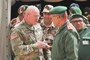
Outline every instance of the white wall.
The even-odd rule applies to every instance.
[[[11,5],[11,0],[0,0],[0,60],[10,60],[10,54],[9,41],[8,36],[9,28],[9,24],[8,26],[10,19]]]

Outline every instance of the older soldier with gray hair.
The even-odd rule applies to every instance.
[[[41,27],[38,23],[38,21],[40,16],[40,12],[38,8],[34,6],[30,5],[32,6],[28,6],[28,7],[24,13],[24,18],[22,22],[12,30],[10,38],[10,42],[11,42],[12,49],[15,55],[15,60],[44,60],[43,55],[43,53],[42,48],[47,49],[45,48],[49,48],[49,45],[42,41],[42,34],[43,36]]]

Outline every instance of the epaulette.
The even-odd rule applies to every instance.
[[[87,27],[90,27],[90,24],[87,24]]]
[[[17,20],[17,18],[16,18],[14,18],[10,21]]]
[[[72,30],[72,26],[71,25],[67,25],[67,30]]]

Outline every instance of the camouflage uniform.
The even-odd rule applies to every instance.
[[[43,34],[45,42],[47,42],[51,47],[52,45],[53,39],[55,35],[56,34],[51,34],[52,30],[55,32],[55,28],[53,24],[53,22],[50,26],[46,26],[44,23],[44,18],[41,23],[41,26],[43,30],[44,36]],[[51,48],[47,50],[44,49],[43,52],[44,50],[44,54],[45,60],[52,60],[51,57]]]
[[[13,29],[11,33],[10,40],[13,52],[14,52],[15,56],[15,60],[40,60],[41,57],[41,60],[44,60],[43,55],[42,49],[38,49],[35,43],[38,41],[36,40],[41,40],[42,38],[42,34],[43,36],[42,30],[39,24],[33,26],[29,26],[28,23],[27,25],[25,21],[21,21],[23,22],[19,22],[21,23]]]

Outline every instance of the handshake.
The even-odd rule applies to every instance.
[[[52,47],[46,43],[47,42],[41,41],[39,41],[36,43],[38,48],[50,49],[48,48]]]

